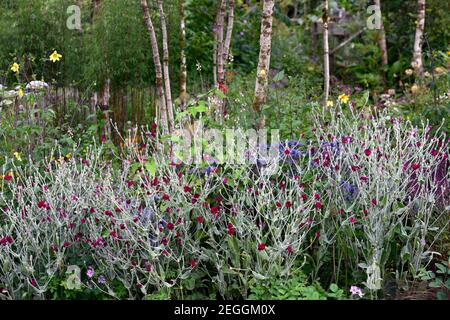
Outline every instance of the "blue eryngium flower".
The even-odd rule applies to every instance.
[[[341,190],[346,201],[351,201],[355,199],[358,194],[359,191],[357,186],[352,184],[347,181],[345,181],[340,184],[340,186]]]

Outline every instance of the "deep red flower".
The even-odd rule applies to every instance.
[[[162,199],[165,201],[171,200],[170,199],[169,195],[165,194],[162,196]]]
[[[112,211],[108,210],[107,209],[104,213],[106,216],[113,217],[113,215]]]
[[[285,155],[289,155],[290,154],[290,150],[289,149],[285,149],[284,152]]]
[[[91,214],[96,212],[97,211],[93,208],[89,208],[91,209],[89,210]]]
[[[196,218],[196,221],[200,223],[203,223],[204,221],[204,217],[200,216]]]
[[[9,175],[4,176],[4,180],[7,181],[11,181],[12,177],[12,176],[8,174]]]
[[[66,241],[64,241],[63,245],[64,247],[68,247],[72,244],[70,242]]]
[[[349,223],[352,224],[356,223],[357,219],[356,221],[356,218],[352,217],[349,218]]]
[[[321,236],[321,232],[319,231],[317,231],[315,235],[316,235],[317,239],[318,238]]]
[[[274,204],[279,208],[283,207],[282,206],[281,202],[278,201]]]
[[[289,201],[288,200],[285,204],[286,209],[287,208],[291,208],[292,206],[291,202]]]
[[[169,223],[168,222],[167,227],[169,230],[173,230],[174,228],[174,224],[173,223]]]
[[[184,192],[188,193],[191,192],[191,188],[188,186],[184,186]]]
[[[421,167],[419,163],[414,163],[413,162],[412,167],[413,170],[417,170]]]
[[[306,201],[307,199],[307,195],[306,194],[302,194],[301,197],[303,201]]]
[[[318,200],[315,204],[315,208],[317,209],[321,209],[322,207],[322,203],[319,201]]]
[[[123,230],[124,230],[126,226],[124,226],[126,225],[122,223],[121,225],[120,223],[120,229]]]
[[[50,209],[50,207],[46,201],[39,201],[37,205],[38,205],[38,208],[44,209],[48,209],[46,210]]]
[[[293,253],[293,249],[291,245],[289,245],[287,249],[288,253]]]
[[[87,220],[86,218],[82,218],[81,220],[81,224],[86,224]]]
[[[378,206],[376,205],[378,204],[376,199],[374,197],[371,201],[374,206]]]
[[[265,250],[266,246],[266,244],[264,243],[259,243],[258,246],[258,250],[261,251]]]
[[[371,154],[371,150],[370,149],[366,149],[365,151],[364,149],[364,153],[366,156],[370,156]]]
[[[361,182],[367,182],[368,181],[368,177],[364,176],[361,176],[360,178]]]
[[[218,85],[219,90],[223,92],[225,94],[229,93],[228,92],[228,89],[226,85],[227,84],[225,84],[221,82]]]
[[[195,268],[197,263],[196,262],[195,260],[191,260],[190,264],[191,268]]]
[[[215,206],[211,207],[211,213],[213,214],[217,214],[219,211],[220,207],[218,206]]]
[[[356,171],[360,170],[360,167],[356,165],[352,165],[351,168],[352,171]]]
[[[314,199],[316,200],[320,200],[320,195],[318,194],[314,194]]]

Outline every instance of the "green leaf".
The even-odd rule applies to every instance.
[[[448,297],[446,293],[442,291],[438,291],[436,295],[437,300],[448,300]]]
[[[279,72],[278,72],[273,79],[274,82],[278,82],[282,80],[283,79],[285,75],[284,70],[283,70]]]
[[[145,164],[145,168],[151,175],[153,178],[156,174],[156,163],[154,159],[150,159],[152,160],[146,162]]]

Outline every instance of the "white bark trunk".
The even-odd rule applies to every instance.
[[[417,21],[415,37],[414,45],[413,60],[412,65],[415,71],[416,76],[421,77],[423,73],[422,46],[424,29],[425,27],[425,16],[426,0],[417,0],[418,8]]]
[[[267,94],[268,75],[269,73],[271,53],[272,26],[273,22],[273,12],[275,1],[273,0],[264,0],[263,5],[263,9],[261,22],[260,43],[260,49],[256,80],[255,91],[253,102],[253,109],[259,114],[260,118],[256,126],[258,129],[263,127],[265,123],[264,117],[261,113],[261,106],[265,103]]]
[[[153,59],[155,68],[156,80],[156,90],[158,98],[158,102],[159,110],[158,109],[161,119],[161,124],[164,135],[170,133],[169,129],[167,117],[166,103],[166,99],[164,91],[163,82],[163,77],[161,64],[160,59],[158,44],[155,31],[149,11],[147,0],[141,0],[141,6],[143,13],[148,32],[153,55]]]
[[[329,11],[329,7],[328,0],[325,0],[324,5],[324,10],[322,19],[323,21],[323,44],[324,66],[324,106],[326,106],[329,99],[330,87],[330,75],[329,52],[329,41],[328,37],[329,19],[328,13]]]
[[[185,13],[184,0],[180,0],[179,6],[180,22],[180,42],[181,56],[180,79],[180,106],[181,110],[185,110],[187,103],[188,98],[187,89],[187,64],[185,48],[186,48],[186,34],[185,17]]]
[[[171,85],[169,69],[169,56],[168,37],[167,30],[166,21],[163,4],[163,0],[157,0],[158,9],[159,9],[161,28],[162,37],[163,57],[163,67],[165,90],[166,100],[166,104],[168,119],[168,123],[170,132],[174,132],[174,116],[172,98],[171,89]]]
[[[384,26],[383,18],[381,16],[381,29],[379,33],[379,36],[378,41],[382,56],[382,65],[387,67],[388,63],[388,59],[387,48],[385,31]],[[380,0],[374,0],[374,4],[380,8],[380,13],[381,11],[381,5]]]

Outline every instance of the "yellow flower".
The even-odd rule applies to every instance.
[[[24,91],[21,89],[19,89],[18,94],[19,98],[22,98],[24,95]]]
[[[327,107],[333,107],[334,106],[334,102],[332,101],[327,101],[327,105],[326,103]]]
[[[260,75],[264,77],[264,76],[268,75],[267,74],[266,70],[262,69],[260,72]]]
[[[14,152],[14,155],[17,160],[21,162],[22,160],[21,156],[19,152]]]
[[[62,57],[61,53],[60,55],[56,50],[49,56],[51,57],[49,57],[52,62],[55,63],[55,62],[60,60]]]
[[[13,63],[12,67],[11,65],[11,69],[14,73],[18,73],[20,68],[20,65],[16,63]]]
[[[450,51],[447,51],[447,55],[450,55]]]
[[[345,94],[341,94],[340,96],[339,94],[338,100],[339,98],[339,102],[346,104],[347,104],[349,100],[349,96]]]
[[[71,153],[67,153],[69,154],[66,154],[66,158],[67,160],[71,159],[72,156]]]

